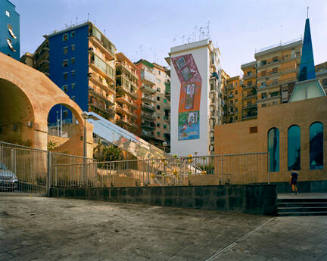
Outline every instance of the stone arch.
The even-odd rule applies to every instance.
[[[56,85],[44,74],[26,65],[19,62],[12,58],[0,53],[0,78],[4,83],[8,82],[17,87],[25,96],[26,100],[28,100],[32,111],[33,112],[31,132],[32,147],[46,150],[48,142],[48,126],[47,119],[50,109],[56,104],[63,104],[68,107],[75,115],[80,124],[79,131],[79,135],[77,135],[71,139],[69,144],[67,143],[64,150],[70,154],[83,155],[83,128],[85,123],[82,116],[82,111],[78,105],[72,100]],[[86,124],[87,132],[88,134],[86,139],[89,147],[91,147],[93,126],[87,122]],[[88,149],[88,156],[92,157],[92,149]],[[74,151],[70,150],[66,148],[74,148]]]
[[[0,140],[4,140],[8,142],[17,144],[30,146],[33,142],[33,133],[34,111],[33,106],[31,102],[22,89],[13,83],[7,80],[0,78]]]

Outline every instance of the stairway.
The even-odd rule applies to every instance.
[[[277,212],[278,216],[310,216],[327,215],[327,199],[326,194],[319,195],[319,193],[313,194],[308,193],[308,194],[293,195],[291,194],[280,197],[279,195],[277,202]]]

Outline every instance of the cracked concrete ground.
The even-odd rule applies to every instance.
[[[154,260],[306,260],[327,260],[327,217],[268,217],[242,214],[238,213],[171,208],[142,205],[122,204],[106,202],[38,197],[16,193],[0,193],[0,260]]]

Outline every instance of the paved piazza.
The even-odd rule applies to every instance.
[[[227,212],[207,211],[192,209],[183,209],[142,205],[122,204],[94,201],[47,198],[15,193],[0,193],[0,260],[144,260],[327,260],[327,217],[268,217]]]

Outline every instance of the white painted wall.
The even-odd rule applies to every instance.
[[[209,80],[209,51],[207,45],[210,42],[207,40],[197,42],[171,48],[171,57],[175,57],[187,54],[192,54],[202,79],[200,109],[200,139],[178,141],[178,112],[181,84],[172,62],[171,65],[171,130],[170,128],[171,136],[171,153],[176,155],[185,156],[190,154],[195,155],[195,151],[199,155],[209,155]],[[191,50],[190,49],[198,46],[202,46],[203,47]],[[173,53],[180,50],[182,52]]]

